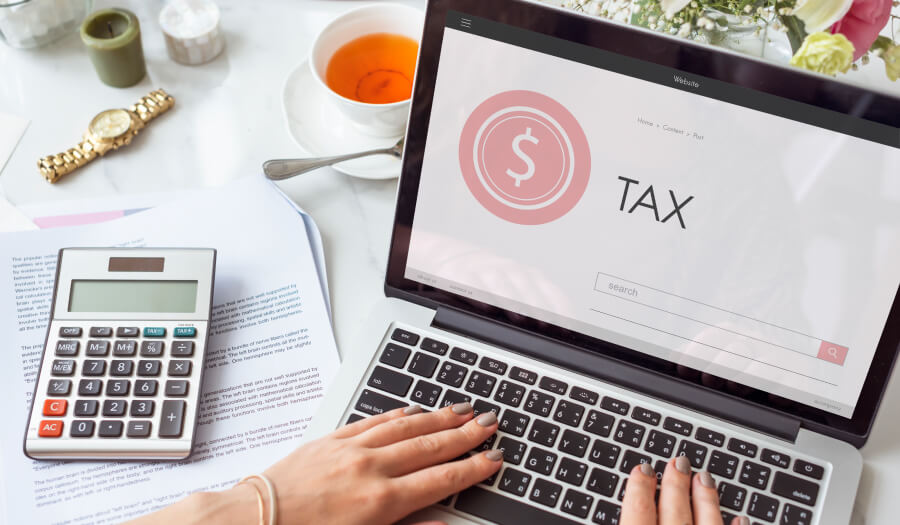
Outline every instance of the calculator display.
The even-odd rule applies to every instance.
[[[198,281],[148,280],[72,280],[68,309],[69,312],[109,312],[190,313],[195,311],[197,298]]]

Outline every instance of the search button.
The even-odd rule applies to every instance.
[[[839,365],[843,365],[849,348],[825,341],[822,340],[817,357],[819,358]]]

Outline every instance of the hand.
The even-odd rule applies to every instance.
[[[668,462],[662,478],[658,504],[655,502],[657,483],[657,477],[650,464],[642,464],[633,468],[627,483],[621,514],[620,525],[723,525],[716,488],[716,482],[708,472],[702,472],[692,475],[690,462],[687,457],[680,456]],[[745,517],[735,517],[729,525],[749,525],[749,520]]]

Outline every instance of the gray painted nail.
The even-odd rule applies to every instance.
[[[472,411],[472,405],[466,401],[462,403],[458,403],[451,406],[451,409],[455,414],[460,415],[466,414]]]
[[[685,456],[678,456],[675,462],[675,466],[678,471],[684,474],[690,474],[692,470],[692,467],[689,459]]]
[[[493,411],[489,411],[478,416],[477,422],[480,426],[487,427],[492,425],[496,423],[497,419],[496,415]]]
[[[716,488],[716,481],[709,472],[704,471],[699,474],[700,478],[700,481],[702,485],[708,488]]]
[[[485,455],[489,460],[494,461],[499,461],[503,459],[503,451],[496,449],[488,451]]]
[[[744,516],[739,517],[739,521],[740,525],[750,525],[751,523],[748,517]]]
[[[652,467],[647,463],[642,463],[640,467],[641,472],[645,475],[654,477],[656,476],[654,471]]]
[[[403,413],[406,415],[411,415],[419,413],[423,410],[422,409],[421,407],[417,405],[412,405],[403,409]]]

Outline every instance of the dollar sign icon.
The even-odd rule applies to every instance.
[[[535,144],[539,144],[539,139],[533,136],[531,128],[527,127],[525,133],[517,135],[512,141],[512,150],[526,165],[526,171],[522,174],[509,169],[506,170],[506,174],[514,179],[516,187],[520,187],[522,181],[531,179],[534,175],[535,167],[534,162],[526,153],[521,150],[520,145],[521,141],[527,141]]]

